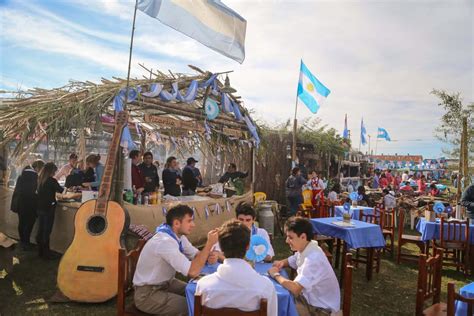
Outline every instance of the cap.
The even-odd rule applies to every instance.
[[[196,160],[192,157],[191,157],[187,159],[187,164],[195,163],[199,162]]]

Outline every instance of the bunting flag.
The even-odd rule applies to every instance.
[[[167,217],[166,216],[167,214],[167,210],[166,207],[163,206],[162,209],[163,216]]]
[[[229,212],[230,213],[232,208],[230,202],[227,200],[225,203],[227,212]]]
[[[197,207],[192,206],[193,213],[194,214],[192,215],[197,214],[197,215],[200,219],[201,217],[199,213],[196,208]]]
[[[207,204],[205,207],[205,216],[207,220],[210,215],[209,209]]]
[[[221,208],[219,204],[220,203],[216,203],[215,208],[216,213],[219,215],[221,212]]]

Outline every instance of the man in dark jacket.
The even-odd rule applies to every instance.
[[[467,187],[465,191],[463,192],[461,200],[461,205],[467,208],[467,214],[470,219],[474,219],[474,183],[471,184],[471,185]]]
[[[248,176],[248,172],[245,173],[238,171],[236,166],[234,163],[230,163],[227,169],[227,172],[220,178],[219,183],[225,183],[229,181],[229,180],[233,180],[232,181],[237,178],[244,178]]]
[[[157,168],[153,163],[153,156],[151,152],[145,152],[143,155],[143,162],[138,166],[145,181],[144,192],[154,192],[159,186],[159,178]]]
[[[19,218],[18,230],[20,238],[20,242],[23,250],[31,250],[32,248],[30,241],[31,232],[37,217],[37,194],[36,194],[38,174],[44,165],[43,160],[37,160],[30,166],[25,167],[18,179],[15,187],[12,199],[11,210],[17,213]]]
[[[198,161],[193,158],[193,157],[191,157],[187,159],[187,164],[183,170],[182,175],[183,182],[183,186],[182,195],[184,196],[195,195],[197,186],[198,186],[199,181],[197,177],[196,178],[194,170],[195,169],[195,165]]]

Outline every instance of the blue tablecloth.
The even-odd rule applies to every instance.
[[[356,220],[351,220],[355,227],[343,227],[333,224],[333,222],[342,221],[342,217],[329,217],[327,218],[322,218],[310,219],[315,233],[342,239],[347,243],[349,247],[354,249],[359,248],[367,248],[372,247],[377,248],[381,248],[385,246],[385,240],[382,233],[381,227],[378,225],[368,223]]]
[[[417,232],[418,230],[421,234],[421,239],[424,241],[429,241],[435,239],[439,239],[440,237],[440,223],[438,222],[427,222],[424,218],[420,218],[416,226]],[[470,244],[474,246],[474,224],[470,224],[469,227],[469,235]]]
[[[355,207],[351,207],[349,213],[351,214],[351,218],[357,220],[359,220],[361,211],[365,214],[374,214],[374,208],[361,206]],[[337,217],[342,217],[344,212],[345,212],[343,206],[336,206],[335,209],[335,214],[333,214]]]
[[[467,298],[474,298],[474,282],[462,287],[459,291],[460,295],[461,295]],[[466,316],[467,314],[467,304],[462,302],[456,301],[455,304],[456,309],[455,310],[455,315],[458,316]]]
[[[284,288],[274,280],[270,278],[274,284],[277,295],[278,301],[278,316],[298,316],[293,296],[292,296],[288,290]],[[186,287],[186,299],[187,299],[189,315],[194,315],[194,297],[196,289],[196,282],[190,282]],[[256,271],[263,275],[267,273],[268,269],[273,265],[270,263],[256,263],[255,267]],[[213,265],[206,265],[203,269],[201,273],[210,274],[216,271],[219,264]],[[283,270],[280,272],[284,277],[289,278],[285,270]]]

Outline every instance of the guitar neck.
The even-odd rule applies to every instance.
[[[106,161],[104,168],[104,172],[102,176],[96,207],[96,212],[98,213],[105,214],[108,200],[109,201],[114,171],[117,159],[117,155],[120,147],[120,142],[123,129],[127,123],[128,119],[128,115],[127,111],[124,111],[117,113],[113,136],[110,144]]]

